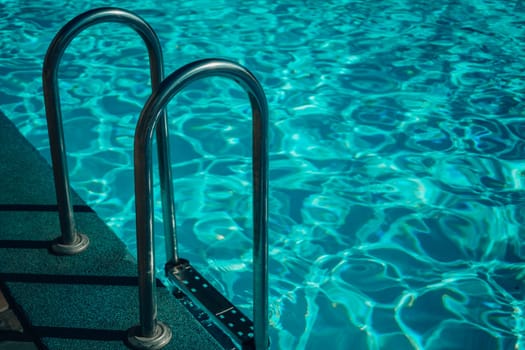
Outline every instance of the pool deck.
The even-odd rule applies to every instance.
[[[56,256],[49,252],[50,242],[59,236],[59,225],[53,181],[52,170],[45,160],[4,115],[0,113],[0,142],[3,158],[0,164],[0,350],[15,349],[126,349],[124,342],[127,329],[138,324],[138,302],[137,269],[135,258],[128,253],[125,246],[89,207],[74,193],[73,198],[78,229],[89,236],[90,244],[87,250],[76,256]],[[161,286],[157,291],[158,319],[169,325],[174,337],[165,349],[192,350],[203,350],[224,349],[204,329],[181,303]]]

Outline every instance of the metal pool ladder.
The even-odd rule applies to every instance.
[[[253,147],[252,153],[253,181],[253,214],[254,246],[253,250],[254,278],[254,319],[253,323],[203,278],[187,260],[179,258],[175,227],[171,230],[174,234],[173,238],[167,241],[166,249],[167,253],[166,273],[168,278],[193,301],[205,309],[216,320],[218,325],[244,350],[252,349],[263,350],[269,347],[268,326],[268,221],[267,217],[268,201],[268,147],[267,143],[268,113],[266,98],[261,86],[254,76],[245,68],[230,61],[218,59],[207,59],[191,63],[179,69],[167,77],[148,99],[140,115],[134,138],[134,166],[139,284],[140,312],[140,325],[132,328],[128,331],[128,341],[131,346],[138,349],[162,348],[166,343],[167,326],[156,319],[157,309],[155,294],[155,261],[153,235],[153,217],[152,146],[153,130],[162,117],[161,112],[171,99],[190,83],[208,77],[219,76],[234,80],[247,92],[252,109]]]
[[[89,240],[87,236],[76,231],[67,166],[66,153],[58,87],[58,66],[65,49],[76,36],[85,29],[99,23],[106,22],[116,22],[128,25],[140,35],[147,47],[149,56],[152,90],[158,87],[163,79],[163,63],[162,52],[158,37],[150,25],[141,18],[133,13],[119,8],[104,7],[88,11],[76,17],[67,23],[55,36],[48,49],[44,60],[43,71],[43,90],[55,185],[61,230],[61,235],[52,246],[52,251],[58,254],[74,255],[88,248]],[[172,179],[170,164],[166,112],[161,110],[159,124],[157,128],[157,137],[160,177],[164,220],[164,227],[167,236],[173,236],[174,232],[169,231],[174,227],[175,213],[173,198]]]

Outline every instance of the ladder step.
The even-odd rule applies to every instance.
[[[174,283],[176,287],[196,304],[208,313],[215,320],[222,330],[230,336],[234,342],[240,345],[242,350],[254,350],[254,329],[253,322],[238,309],[224,296],[205,279],[187,260],[180,259],[177,265],[167,268],[167,276],[170,281]]]

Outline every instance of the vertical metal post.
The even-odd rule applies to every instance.
[[[83,30],[98,23],[107,22],[118,22],[128,25],[139,34],[147,46],[149,57],[152,89],[156,88],[163,79],[163,61],[161,47],[157,36],[152,28],[141,17],[122,9],[106,7],[88,11],[76,17],[65,25],[55,36],[48,49],[44,60],[43,71],[43,82],[44,98],[54,175],[55,185],[61,230],[61,235],[52,248],[55,253],[71,255],[78,253],[86,249],[89,243],[88,237],[76,231],[68,173],[62,118],[57,80],[59,63],[69,43]],[[168,257],[174,261],[178,259],[175,238],[175,213],[171,174],[166,114],[163,110],[157,131],[159,166],[163,209],[165,234],[166,234]]]
[[[206,77],[217,76],[229,78],[237,82],[248,94],[252,110],[253,124],[253,174],[254,248],[253,252],[254,264],[254,334],[257,349],[265,349],[269,346],[268,329],[268,219],[267,213],[268,201],[268,152],[267,145],[268,111],[266,99],[261,86],[254,76],[245,68],[227,60],[207,59],[191,63],[170,74],[153,93],[146,103],[140,115],[135,134],[134,147],[134,158],[138,265],[139,276],[140,316],[141,326],[147,328],[156,323],[155,272],[155,261],[153,239],[153,194],[151,150],[153,131],[161,118],[161,112],[173,97],[189,83]]]
[[[269,337],[268,330],[269,326],[268,299],[269,290],[268,267],[268,162],[268,115],[266,101],[264,98],[264,111],[254,110],[253,117],[253,157],[252,163],[253,181],[253,222],[254,232],[253,263],[254,275],[253,279],[254,299],[253,315],[254,319],[254,327],[255,349],[267,349],[269,346]],[[256,104],[252,95],[250,95],[250,99],[252,106]]]

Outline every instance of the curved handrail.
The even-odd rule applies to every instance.
[[[215,59],[207,59],[190,63],[169,75],[147,101],[141,113],[135,132],[134,151],[135,192],[139,281],[140,319],[143,334],[152,334],[156,325],[155,270],[153,236],[152,163],[152,143],[153,131],[160,118],[161,111],[175,95],[191,82],[210,76],[218,76],[234,79],[248,94],[252,110],[253,126],[253,199],[254,243],[253,257],[254,271],[254,334],[256,349],[266,349],[268,345],[268,229],[267,225],[268,189],[268,149],[267,142],[268,114],[266,98],[262,88],[254,76],[245,68],[227,60]]]
[[[93,25],[104,22],[116,22],[128,25],[140,35],[147,47],[149,58],[152,90],[156,88],[161,82],[163,78],[163,63],[162,52],[159,40],[151,26],[140,17],[133,13],[119,8],[104,7],[88,11],[76,17],[67,23],[55,36],[48,49],[44,60],[43,71],[43,82],[44,98],[53,167],[57,200],[62,235],[53,246],[53,252],[61,254],[76,254],[87,248],[89,241],[86,236],[76,231],[67,166],[66,153],[57,79],[59,63],[69,43],[83,30]],[[165,233],[168,240],[175,236],[175,210],[172,197],[173,190],[170,162],[166,116],[163,110],[160,124],[157,130],[158,153]],[[178,260],[176,251],[167,252],[167,256],[174,261]],[[176,242],[170,242],[171,246],[176,247]]]

